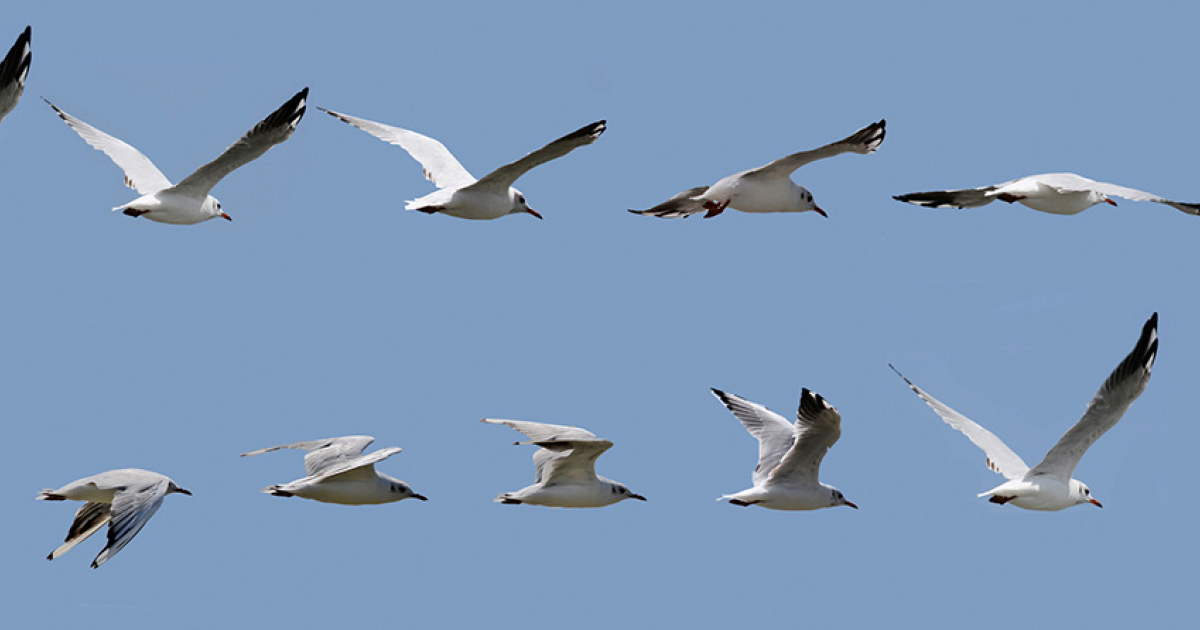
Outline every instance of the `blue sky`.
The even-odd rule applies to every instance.
[[[892,194],[988,184],[1038,172],[1065,171],[1197,202],[1195,8],[1175,3],[1019,3],[1001,8],[973,3],[609,3],[376,3],[301,4],[211,2],[193,6],[62,4],[10,7],[0,20],[4,48],[30,23],[35,54],[24,99],[0,126],[3,287],[0,408],[11,446],[1,462],[0,615],[7,627],[184,628],[401,624],[416,627],[522,627],[570,622],[575,628],[756,626],[997,628],[1035,619],[1040,626],[1184,627],[1195,583],[1197,508],[1191,493],[1200,300],[1194,281],[1200,220],[1160,205],[1126,202],[1063,218],[1001,203],[970,211],[924,209],[892,201]],[[517,184],[546,221],[522,215],[481,223],[401,211],[403,202],[433,190],[408,155],[311,108],[292,138],[213,189],[233,220],[177,228],[108,212],[133,198],[116,167],[73,134],[37,96],[136,146],[177,182],[306,85],[311,104],[416,130],[442,140],[476,177],[595,119],[610,123],[598,142],[528,173]],[[1042,515],[974,498],[1002,480],[886,367],[890,361],[931,394],[995,431],[1028,461],[1037,461],[1074,421],[1154,310],[1160,313],[1160,355],[1147,391],[1075,471],[1105,505]],[[801,386],[822,394],[843,413],[843,437],[824,462],[821,476],[862,508],[793,513],[737,508],[713,499],[749,486],[757,445],[707,389],[718,386],[793,417]],[[840,156],[796,172],[830,216],[725,214],[715,219],[661,220],[628,215],[690,187],[840,138],[883,117],[889,134],[877,154]],[[516,433],[477,422],[484,415],[580,425],[616,443],[597,468],[650,500],[576,511],[493,505],[491,498],[532,481],[531,449],[511,446]],[[52,563],[43,557],[61,541],[76,506],[34,502],[37,490],[121,466],[167,473],[196,496],[172,496],[133,543],[98,571],[86,567],[104,541],[99,536]],[[379,466],[431,499],[361,509],[264,496],[257,489],[302,476],[299,452],[238,460],[237,453],[278,443],[365,433],[406,450]]]

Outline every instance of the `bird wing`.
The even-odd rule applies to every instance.
[[[529,441],[515,443],[519,444],[531,444],[541,442],[548,442],[595,439],[595,435],[589,431],[578,427],[543,423],[530,421],[484,418],[481,422],[492,424],[499,424],[507,426],[527,436]]]
[[[327,468],[339,465],[344,462],[355,459],[361,456],[366,447],[373,443],[374,438],[370,436],[344,436],[311,441],[304,441],[283,445],[265,448],[241,454],[241,458],[284,449],[293,449],[309,451],[305,457],[306,474],[310,477],[324,473]]]
[[[77,511],[64,544],[57,548],[46,557],[49,561],[61,556],[78,544],[88,538],[111,520],[111,505],[106,503],[87,502]]]
[[[373,478],[376,474],[372,465],[402,451],[401,447],[387,447],[359,457],[351,457],[335,461],[325,462],[319,472],[312,474],[303,481],[316,483],[337,476],[343,476],[343,478]]]
[[[789,155],[747,172],[743,175],[789,175],[799,168],[812,162],[849,152],[864,154],[874,153],[881,144],[886,134],[886,120],[880,120],[861,129],[846,138],[813,150],[799,152]]]
[[[126,185],[144,195],[153,193],[171,187],[171,183],[146,156],[130,145],[93,127],[61,110],[48,100],[43,99],[84,141],[94,148],[104,153],[120,168],[124,171]]]
[[[439,188],[457,189],[475,183],[475,179],[448,150],[440,141],[409,130],[343,114],[322,108],[318,108],[336,118],[368,133],[384,141],[402,148],[423,167],[424,176]]]
[[[979,207],[992,202],[995,197],[991,194],[1003,184],[978,188],[910,193],[892,197],[896,200],[926,207],[941,208],[951,207],[961,209]]]
[[[1030,476],[1046,474],[1057,477],[1065,482],[1070,479],[1076,466],[1087,449],[1108,430],[1115,426],[1132,403],[1145,390],[1157,352],[1157,312],[1144,324],[1141,335],[1135,347],[1113,371],[1093,398],[1079,421],[1067,431],[1041,462],[1030,471]]]
[[[296,94],[275,111],[262,120],[214,160],[202,166],[174,187],[175,191],[202,199],[223,178],[236,169],[260,157],[272,147],[285,141],[291,136],[306,110],[306,102],[308,91],[307,87]]]
[[[795,428],[796,440],[782,460],[770,473],[768,481],[774,483],[801,482],[817,484],[820,464],[828,450],[837,442],[841,434],[840,424],[841,420],[839,412],[819,395],[803,387]]]
[[[1184,202],[1172,201],[1152,193],[1108,183],[1095,181],[1072,173],[1056,173],[1039,176],[1041,182],[1060,191],[1084,191],[1093,190],[1110,197],[1115,196],[1134,201],[1148,201],[1168,205],[1188,214],[1200,215],[1200,204]]]
[[[708,190],[709,186],[700,186],[682,192],[651,208],[644,210],[629,210],[629,212],[645,216],[653,216],[661,218],[685,218],[693,214],[706,211],[704,199],[698,198]]]
[[[1022,479],[1029,470],[1028,465],[997,436],[931,396],[916,386],[893,366],[889,365],[910,387],[921,398],[950,426],[964,434],[968,439],[983,451],[987,457],[987,467],[1011,480]]]
[[[557,485],[586,485],[596,482],[595,462],[599,456],[613,446],[613,442],[602,439],[575,439],[571,440],[537,441],[533,443],[541,447],[534,455],[536,475],[536,483],[541,483],[545,487]]]
[[[97,568],[117,553],[132,540],[161,506],[170,482],[165,477],[153,481],[130,485],[120,489],[115,494],[111,508],[111,515],[107,535],[108,543],[92,562],[92,568]]]
[[[23,92],[31,61],[31,27],[27,26],[0,63],[0,121],[15,107]]]
[[[759,460],[753,475],[754,484],[759,487],[768,480],[773,470],[777,467],[796,441],[797,428],[781,416],[760,405],[737,396],[713,388],[712,392],[759,442]]]
[[[606,121],[602,120],[590,124],[560,138],[544,146],[509,164],[502,166],[480,179],[474,186],[500,194],[506,193],[519,177],[536,166],[564,156],[576,148],[590,144],[596,140],[606,129]]]

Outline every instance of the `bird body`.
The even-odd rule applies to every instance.
[[[288,497],[294,496],[322,502],[346,505],[372,505],[394,502],[409,498],[425,501],[426,497],[414,492],[408,483],[376,471],[374,464],[403,451],[398,447],[389,447],[364,455],[363,451],[375,440],[370,436],[346,436],[319,440],[297,442],[243,453],[244,457],[285,449],[307,450],[305,457],[306,477],[287,483],[268,486],[261,491],[275,496]]]
[[[74,500],[86,502],[77,512],[64,543],[47,556],[48,561],[59,557],[108,524],[107,544],[92,562],[92,568],[98,568],[130,542],[160,507],[166,495],[172,493],[192,494],[166,476],[142,469],[119,469],[105,472],[71,482],[55,490],[45,489],[35,498],[52,501]]]

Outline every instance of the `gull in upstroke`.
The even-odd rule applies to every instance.
[[[988,496],[991,503],[1014,505],[1029,510],[1055,511],[1087,503],[1102,507],[1086,484],[1072,478],[1073,471],[1088,448],[1118,422],[1133,402],[1145,390],[1158,348],[1157,312],[1145,324],[1136,346],[1108,377],[1088,405],[1081,419],[1065,433],[1039,464],[1031,468],[997,436],[921,390],[893,366],[889,365],[948,425],[962,433],[986,454],[988,468],[1006,477],[1010,481],[978,495]]]

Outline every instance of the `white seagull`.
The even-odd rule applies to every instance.
[[[402,451],[400,447],[387,447],[363,456],[363,452],[375,439],[370,436],[347,436],[311,441],[305,441],[261,449],[240,454],[245,457],[283,449],[296,449],[308,451],[304,459],[307,476],[289,483],[267,486],[262,492],[281,497],[295,496],[322,502],[349,505],[381,504],[412,498],[427,501],[426,497],[416,493],[405,482],[375,471],[374,464]]]
[[[31,27],[27,26],[0,63],[0,122],[10,112],[14,109],[23,92],[31,61]]]
[[[705,219],[717,216],[728,208],[750,213],[793,212],[814,211],[825,217],[829,216],[816,205],[810,191],[792,181],[791,174],[799,168],[814,161],[849,152],[863,154],[873,153],[881,144],[885,136],[886,120],[881,120],[857,131],[849,137],[813,150],[799,152],[776,160],[763,166],[726,177],[711,186],[701,186],[687,190],[658,205],[646,210],[628,210],[635,214],[665,218],[684,218],[706,210]]]
[[[1051,173],[1024,177],[999,184],[980,188],[911,193],[892,197],[896,200],[922,206],[938,208],[946,207],[971,208],[983,206],[997,199],[1009,203],[1017,202],[1035,210],[1059,215],[1073,215],[1100,203],[1118,205],[1111,197],[1119,197],[1133,201],[1146,201],[1165,204],[1191,215],[1200,215],[1200,204],[1172,201],[1151,193],[1112,184],[1096,181],[1071,173]]]
[[[947,424],[961,432],[973,443],[985,452],[989,469],[1001,474],[1010,481],[977,496],[989,496],[992,503],[1003,504],[1008,503],[1029,510],[1055,511],[1086,503],[1102,507],[1084,483],[1072,478],[1073,471],[1088,448],[1119,421],[1131,404],[1146,387],[1157,352],[1157,312],[1145,324],[1136,346],[1109,376],[1088,405],[1083,417],[1064,435],[1039,464],[1032,469],[997,436],[924,392],[891,366],[908,384]]]
[[[834,487],[818,482],[819,467],[826,453],[839,440],[841,418],[836,408],[827,403],[824,398],[806,388],[802,389],[797,419],[794,425],[765,407],[742,398],[713,388],[712,392],[734,415],[759,442],[759,462],[754,471],[752,488],[719,498],[739,506],[758,505],[765,508],[779,510],[813,510],[844,505],[857,509],[857,505],[849,501]]]
[[[180,487],[167,476],[141,469],[117,469],[74,481],[56,490],[45,489],[35,498],[50,501],[77,500],[86,502],[77,512],[64,543],[46,557],[50,561],[64,554],[107,524],[107,544],[92,562],[91,567],[98,568],[130,542],[160,507],[166,495],[175,492],[191,495],[189,491]]]
[[[597,475],[595,471],[596,459],[614,445],[610,441],[598,438],[592,433],[581,428],[526,421],[483,418],[480,422],[506,425],[524,434],[531,439],[514,444],[533,444],[541,447],[533,456],[535,467],[535,483],[518,491],[499,494],[495,501],[504,504],[525,504],[569,508],[603,507],[627,499],[648,500],[642,496],[634,493],[625,485]]]
[[[494,219],[511,214],[528,213],[540,219],[541,215],[529,207],[523,194],[512,186],[518,178],[538,165],[562,157],[577,148],[593,143],[606,129],[606,120],[598,121],[560,138],[518,160],[498,168],[477,181],[439,141],[412,131],[319,108],[323,111],[388,143],[400,146],[423,167],[425,177],[440,189],[406,203],[405,208],[430,214],[441,213],[460,218],[477,220]]]
[[[142,196],[126,204],[112,208],[132,217],[142,216],[155,222],[191,225],[219,217],[232,221],[231,217],[221,210],[221,203],[207,193],[223,178],[234,170],[263,155],[266,151],[290,137],[304,113],[308,88],[304,88],[224,151],[219,157],[198,169],[178,184],[172,185],[150,160],[132,146],[95,128],[63,111],[47,100],[47,104],[88,144],[107,155],[124,171],[126,185],[138,191]]]

